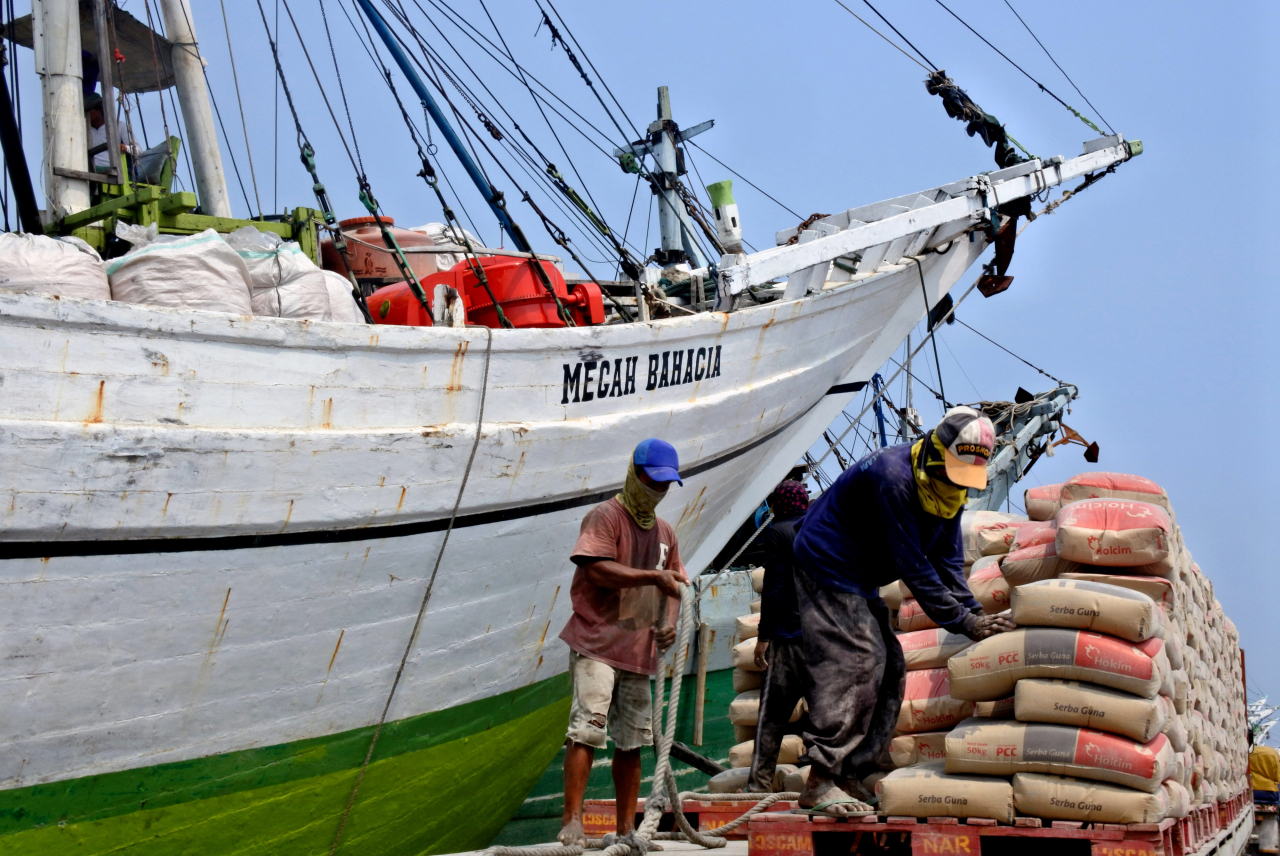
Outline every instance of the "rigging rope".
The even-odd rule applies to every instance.
[[[1115,133],[1111,125],[1100,112],[1083,93],[1035,34],[1008,0],[1004,0],[1006,5],[1054,64],[1090,108],[1094,110],[1110,132]]]
[[[1061,385],[1067,383],[1050,374],[987,336],[974,328],[965,322],[957,318],[955,320],[963,326],[979,336],[1025,364],[1044,376],[1052,380]]]
[[[841,7],[893,47],[909,59],[927,71],[932,70],[927,66],[921,62],[878,30],[868,22],[839,0],[833,0]]]
[[[936,71],[939,68],[934,64],[881,13],[870,2],[870,0],[862,0],[866,5],[909,46],[927,63],[930,68]]]
[[[252,185],[255,191],[255,199],[260,220],[262,213],[262,206],[258,187],[256,181],[256,176],[241,95],[229,27],[229,23],[224,0],[219,0],[223,19],[233,80],[242,126]],[[228,147],[230,143],[228,138]]]
[[[940,0],[934,1],[976,36],[1012,65],[1031,81],[1037,85],[1039,89],[1047,94],[1100,135],[1104,134],[1097,125],[1059,97],[1036,79],[984,37]]]
[[[331,856],[335,853],[388,715],[390,707],[402,678],[408,658],[418,638],[433,592],[441,561],[457,519],[463,497],[472,469],[482,434],[487,393],[493,340],[493,329],[485,326],[486,345],[476,421],[475,436],[459,486],[454,505],[432,567],[414,625],[365,757],[342,815],[329,852]]]
[[[937,348],[936,337],[931,335],[930,339],[933,344],[933,349],[938,380],[940,396],[943,405],[944,411],[950,406],[946,398],[943,383]],[[913,256],[912,260],[916,263],[926,310],[926,326],[928,322],[927,317],[932,310],[929,304],[926,286],[923,274],[922,265],[918,257]],[[940,320],[930,332],[937,329]]]
[[[692,146],[706,154],[714,161],[789,213],[799,219],[803,219],[803,216],[789,207],[748,179],[740,173],[730,167],[695,141],[690,140],[686,143]]]

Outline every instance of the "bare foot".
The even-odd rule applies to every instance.
[[[858,812],[873,811],[872,807],[863,802],[855,799],[835,784],[834,780],[819,773],[815,766],[811,771],[805,790],[797,801],[801,807],[811,809],[824,803],[834,802],[826,806],[821,811],[836,816],[844,816]]]
[[[560,844],[567,846],[573,846],[586,847],[586,838],[583,826],[580,819],[575,818],[565,823],[562,828],[557,837]]]

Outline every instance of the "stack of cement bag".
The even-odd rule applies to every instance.
[[[1164,491],[1148,480],[1119,474],[1089,473],[1056,486],[1028,491],[1027,507],[1033,516],[1052,519],[1019,524],[998,564],[1018,630],[985,639],[951,658],[948,665],[951,696],[971,702],[993,701],[1013,695],[1016,723],[971,719],[957,726],[945,739],[945,772],[1012,777],[1013,801],[1019,813],[1047,818],[1101,822],[1150,822],[1166,816],[1185,816],[1194,805],[1228,800],[1246,788],[1244,703],[1237,635],[1212,596],[1212,587],[1184,548]],[[985,570],[976,560],[970,580]]]
[[[982,817],[1012,823],[1014,812],[1012,788],[1007,779],[953,774],[944,770],[946,743],[953,726],[976,717],[987,718],[1012,715],[1012,704],[995,701],[977,703],[957,697],[951,690],[947,663],[951,657],[961,655],[974,644],[967,637],[937,628],[898,633],[907,667],[904,697],[894,737],[889,746],[889,759],[896,769],[874,783],[880,811],[888,815],[930,817]]]
[[[734,776],[724,775],[716,790],[732,785],[731,790],[737,790],[746,785],[746,770],[751,766],[764,674],[754,662],[754,651],[757,641],[761,600],[751,603],[751,613],[736,619],[736,643],[733,649],[733,687],[738,696],[730,703],[729,718],[734,727],[736,744],[729,750],[730,767],[739,772]],[[805,750],[798,732],[784,736],[778,759],[778,774],[775,778],[775,790],[782,790],[782,778],[796,771],[795,763]],[[764,568],[755,568],[750,572],[753,591],[759,593],[763,590]],[[807,707],[803,699],[792,714],[791,723],[798,724]]]

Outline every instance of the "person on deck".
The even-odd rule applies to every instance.
[[[572,698],[564,761],[565,808],[559,842],[568,846],[586,846],[582,818],[583,800],[596,749],[604,748],[610,735],[615,745],[612,769],[617,811],[616,839],[631,844],[634,853],[656,848],[635,836],[634,819],[641,780],[641,747],[653,745],[651,677],[656,674],[659,655],[673,644],[682,588],[688,583],[673,528],[654,513],[673,481],[682,485],[676,449],[660,439],[645,439],[635,448],[622,492],[588,512],[570,558],[577,566],[571,586],[572,616],[560,636],[568,645]]]
[[[925,612],[937,625],[977,640],[1015,627],[1007,618],[985,615],[965,583],[960,518],[969,488],[986,488],[986,466],[994,447],[994,429],[989,419],[969,407],[955,407],[917,443],[879,449],[845,470],[811,507],[793,546],[797,560],[796,589],[805,658],[809,675],[809,723],[803,736],[811,771],[799,805],[814,812],[841,816],[872,811],[869,805],[850,796],[862,778],[882,766],[903,699],[904,655],[889,623],[889,611],[877,590],[899,578],[907,584]]]
[[[90,128],[89,135],[89,146],[90,150],[100,146],[105,146],[108,141],[103,99],[100,94],[94,93],[85,97],[85,111]],[[117,128],[119,139],[120,152],[136,156],[139,152],[126,126],[120,124]],[[98,172],[107,172],[112,162],[112,154],[104,150],[91,156],[91,170]]]
[[[764,578],[759,626],[754,656],[756,665],[765,671],[764,684],[760,694],[758,719],[748,791],[762,793],[771,792],[781,742],[796,706],[807,693],[807,674],[805,669],[793,573],[793,544],[809,505],[808,491],[802,481],[788,480],[780,483],[769,497],[768,505],[775,517],[760,537],[764,556]]]

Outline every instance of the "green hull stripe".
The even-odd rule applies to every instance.
[[[370,726],[327,736],[173,763],[49,783],[0,792],[0,837],[53,824],[74,824],[205,801],[248,791],[282,787],[336,774],[353,775],[363,763],[375,727]],[[433,748],[461,741],[547,708],[567,698],[569,690],[568,674],[562,674],[520,689],[450,708],[385,724],[370,768],[403,755],[417,755]],[[376,798],[375,792],[361,785],[362,801]]]
[[[541,709],[451,741],[409,751],[371,763],[361,785],[360,796],[348,820],[338,852],[347,856],[412,856],[473,850],[487,846],[516,808],[563,741],[569,702],[563,697]],[[358,772],[358,764],[339,770],[157,808],[151,806],[115,816],[50,825],[6,836],[0,848],[6,856],[45,856],[52,853],[75,853],[84,856],[173,856],[196,853],[223,856],[327,856]]]

